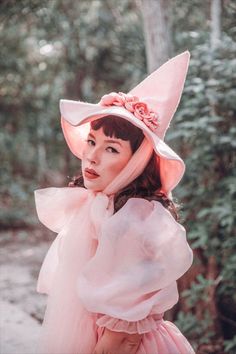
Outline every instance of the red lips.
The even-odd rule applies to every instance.
[[[85,171],[85,177],[91,179],[93,179],[99,177],[99,176],[96,172],[96,171],[92,169],[86,168]]]

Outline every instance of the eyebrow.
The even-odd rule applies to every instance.
[[[106,143],[112,143],[119,144],[122,148],[122,144],[119,142],[115,140],[109,139],[105,140]],[[96,140],[95,136],[91,133],[89,133],[89,137],[90,136],[94,139]]]

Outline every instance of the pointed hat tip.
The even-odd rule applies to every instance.
[[[182,53],[182,55],[184,55],[189,59],[191,55],[189,51],[187,49],[186,51]],[[180,55],[181,55],[181,54],[180,54]]]
[[[190,56],[190,52],[187,50],[183,52],[178,55],[185,55]]]
[[[168,71],[164,74],[168,76],[168,72],[171,77],[171,75],[169,70],[177,67],[182,68],[182,74],[180,71],[180,75],[185,81],[185,77],[188,69],[190,58],[190,52],[187,50],[173,57],[168,60],[163,64],[155,71],[154,70],[154,74],[163,71],[161,72]]]
[[[166,65],[164,64],[168,63],[168,61],[175,61],[181,59],[183,59],[188,65],[190,58],[190,52],[187,50],[179,54],[174,57],[170,58],[167,62],[162,65]]]

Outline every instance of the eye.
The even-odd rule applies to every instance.
[[[87,139],[86,141],[88,145],[93,146],[95,145],[95,142],[91,139]]]
[[[111,152],[114,153],[119,153],[116,149],[112,147],[108,147],[107,150],[110,149]]]

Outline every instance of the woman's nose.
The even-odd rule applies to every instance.
[[[87,155],[87,159],[90,160],[88,161],[94,164],[98,164],[100,160],[99,152],[95,149],[94,149]]]

